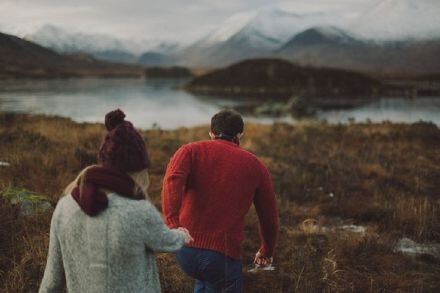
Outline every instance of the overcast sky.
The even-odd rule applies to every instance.
[[[145,39],[156,39],[186,41],[192,41],[204,35],[221,24],[227,18],[237,13],[253,10],[269,6],[274,6],[297,13],[322,12],[353,17],[380,0],[292,0],[288,1],[268,0],[112,0],[0,0],[0,31],[16,34],[20,36],[30,33],[45,24],[52,24],[71,31],[75,31],[110,34],[119,37],[133,37]]]

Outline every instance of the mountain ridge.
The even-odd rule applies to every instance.
[[[38,78],[71,77],[88,77],[92,76],[101,77],[121,77],[125,76],[136,77],[140,77],[144,74],[141,67],[99,61],[89,56],[83,54],[71,55],[62,55],[39,45],[17,37],[12,35],[0,33],[0,78],[14,78],[27,77]]]

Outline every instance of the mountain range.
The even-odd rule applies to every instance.
[[[177,58],[182,65],[204,67],[220,66],[233,63],[245,59],[257,57],[268,57],[272,55],[272,52],[289,40],[291,36],[311,26],[321,23],[331,23],[335,21],[332,17],[318,13],[301,15],[288,12],[275,8],[268,9],[266,8],[253,13],[239,14],[228,19],[219,28],[178,53]]]
[[[165,42],[157,40],[151,40],[121,39],[103,34],[94,34],[78,32],[71,32],[53,25],[44,25],[33,33],[25,36],[25,39],[36,43],[62,54],[70,54],[74,53],[87,54],[91,55],[98,59],[117,62],[128,63],[142,63],[139,59],[141,54],[148,52],[153,52],[163,54],[170,54],[179,49],[179,43]]]
[[[72,33],[53,26],[46,26],[25,38],[61,53],[88,53],[98,59],[127,63],[136,63],[145,66],[164,66],[179,65],[202,68],[219,67],[228,65],[241,60],[260,57],[279,57],[307,65],[343,68],[353,70],[381,72],[429,73],[440,72],[440,23],[437,19],[440,14],[440,7],[437,0],[385,0],[377,2],[358,17],[351,19],[342,16],[321,13],[298,14],[275,8],[267,8],[233,15],[216,29],[189,45],[183,46],[176,42],[144,41],[128,39],[119,39],[108,36],[96,34]]]

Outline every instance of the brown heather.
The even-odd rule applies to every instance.
[[[428,255],[415,257],[393,252],[393,244],[403,236],[422,243],[440,243],[440,130],[432,124],[399,125],[384,123],[380,124],[359,124],[332,126],[324,124],[311,124],[262,126],[248,125],[242,146],[260,156],[270,169],[279,198],[281,225],[279,244],[275,258],[276,271],[253,274],[245,271],[245,292],[440,292],[440,260]],[[0,114],[0,160],[11,163],[11,167],[0,167],[0,189],[10,186],[28,189],[49,196],[55,204],[63,189],[83,167],[95,162],[96,153],[104,132],[103,124],[79,124],[67,119],[38,116]],[[18,217],[16,208],[0,197],[0,292],[36,292],[43,273],[48,245],[50,214],[39,214],[29,217]],[[151,130],[142,132],[148,141],[152,160],[150,196],[159,208],[161,182],[168,159],[181,144],[207,138],[208,126],[174,131]],[[179,270],[171,253],[157,256],[163,292],[191,292],[192,281]],[[248,215],[244,248],[244,267],[248,270],[258,246],[257,216],[252,210]],[[339,222],[366,226],[365,235],[336,229]],[[303,222],[311,218],[316,225],[308,228]]]

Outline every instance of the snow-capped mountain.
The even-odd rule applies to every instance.
[[[379,41],[386,41],[427,39],[440,38],[440,0],[379,0],[350,25],[352,32],[362,37]]]
[[[318,27],[309,29],[296,35],[276,52],[274,52],[275,56],[290,60],[302,64],[323,67],[341,68],[350,70],[372,72],[379,71],[384,72],[415,73],[424,74],[432,72],[440,72],[440,60],[437,55],[440,49],[440,40],[412,40],[400,41],[374,42],[364,39],[360,39],[340,29],[333,27]]]
[[[41,45],[45,47],[50,48],[60,53],[65,53],[69,54],[76,53],[87,53],[99,59],[121,62],[135,63],[140,55],[147,51],[152,51],[167,54],[174,52],[179,49],[179,45],[175,43],[156,40],[126,39],[120,39],[103,34],[97,34],[77,32],[71,32],[52,25],[45,25],[33,33],[26,36],[25,38]]]
[[[210,33],[184,50],[180,58],[184,64],[203,66],[206,65],[218,65],[231,63],[246,58],[270,55],[272,51],[277,49],[290,39],[295,34],[318,24],[337,24],[341,22],[341,18],[320,13],[306,14],[297,14],[285,11],[272,7],[235,15],[228,19],[215,30]]]
[[[325,15],[321,13],[305,14],[297,14],[289,12],[276,8],[264,8],[259,10],[235,15],[228,19],[217,29],[210,33],[199,41],[197,45],[212,45],[228,41],[232,38],[241,39],[246,39],[250,45],[260,48],[261,47],[271,49],[284,43],[297,33],[311,27],[318,25],[337,24],[341,20],[336,16]]]
[[[198,41],[194,44],[205,47],[214,45],[225,41],[238,32],[255,16],[255,12],[251,11],[252,12],[246,12],[237,14],[232,16],[227,19],[217,28],[211,32],[207,35],[203,37]]]

